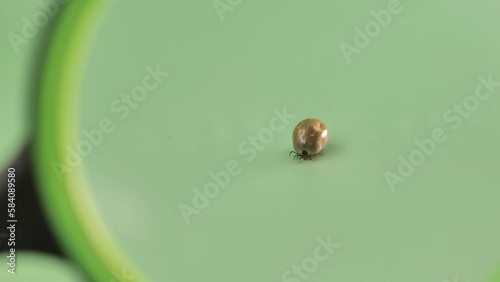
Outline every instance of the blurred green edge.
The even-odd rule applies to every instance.
[[[78,136],[78,98],[82,74],[90,44],[99,21],[100,15],[107,1],[91,0],[71,1],[65,5],[51,39],[41,75],[41,85],[39,92],[35,144],[35,163],[41,198],[57,238],[65,250],[84,270],[92,281],[115,282],[133,278],[133,281],[145,281],[144,277],[137,271],[119,249],[99,218],[87,188],[82,163],[70,173],[64,173],[61,181],[52,166],[56,162],[66,165],[65,146],[76,143]]]

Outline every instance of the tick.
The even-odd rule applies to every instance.
[[[295,154],[294,159],[299,159],[310,160],[314,159],[319,155],[324,155],[320,152],[325,146],[327,142],[328,138],[328,133],[326,124],[321,120],[312,118],[308,118],[298,123],[294,129],[292,136],[293,146],[296,151],[291,151],[289,155],[293,153]]]

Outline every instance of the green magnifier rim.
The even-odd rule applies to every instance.
[[[91,41],[98,25],[100,16],[106,5],[107,1],[91,0],[72,1],[65,5],[53,34],[43,66],[38,104],[34,154],[37,178],[39,183],[41,199],[57,237],[68,254],[80,264],[93,281],[115,282],[134,277],[134,281],[142,281],[146,280],[121,251],[104,225],[92,200],[85,178],[84,168],[81,162],[71,163],[67,160],[67,147],[77,143],[79,137],[78,120],[78,99],[83,72]]]

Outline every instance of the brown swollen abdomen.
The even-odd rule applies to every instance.
[[[321,120],[317,119],[310,118],[302,121],[296,126],[293,132],[292,138],[295,151],[301,154],[304,150],[310,155],[317,154],[323,149],[326,144],[328,139],[328,135],[323,136],[323,132],[327,129],[326,125]]]

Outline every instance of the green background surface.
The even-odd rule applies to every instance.
[[[94,1],[72,3],[56,36],[45,76],[43,118],[40,122],[39,170],[48,188],[45,199],[65,244],[93,276],[103,281],[117,268],[158,281],[281,281],[283,273],[313,254],[317,238],[330,236],[340,246],[307,280],[311,281],[493,281],[500,262],[499,195],[499,89],[454,131],[441,115],[475,91],[480,75],[500,79],[498,28],[500,3],[494,1],[458,2],[449,0],[432,3],[421,1],[401,1],[402,11],[348,63],[339,46],[342,41],[353,45],[354,27],[363,27],[373,19],[369,11],[385,9],[388,1],[322,1],[244,1],[220,19],[211,1],[188,3],[177,1],[148,2],[140,5],[132,1],[115,1],[105,5],[90,5]],[[316,161],[298,163],[287,155],[292,148],[291,133],[295,124],[307,117],[321,118],[329,127],[330,140],[322,158]],[[406,157],[417,148],[413,142],[431,137],[433,129],[441,127],[449,138],[392,193],[384,177],[385,171],[397,171],[399,155]],[[230,184],[186,225],[178,206],[191,203],[194,188],[201,189],[211,181],[209,172],[223,170],[231,160],[238,161],[242,173],[230,178]],[[82,159],[82,163],[59,183],[50,164],[67,158],[67,150],[88,139],[83,132],[98,128],[103,119],[110,119],[114,129]],[[112,105],[144,82],[147,65],[171,73],[122,119]],[[284,109],[295,117],[248,161],[249,155],[239,152],[237,147],[269,126],[274,109]],[[61,134],[51,137],[47,132],[54,129]]]
[[[16,253],[17,259],[16,275],[14,275],[7,272],[4,266],[0,274],[1,281],[31,282],[35,281],[74,282],[81,282],[88,281],[78,268],[73,264],[65,260],[49,255],[34,252],[24,251],[19,251]],[[8,253],[0,253],[2,259],[9,255]]]
[[[2,120],[0,130],[2,133],[0,140],[0,167],[4,167],[10,163],[31,135],[32,101],[35,95],[33,87],[33,71],[38,60],[37,51],[40,47],[49,25],[43,27],[36,32],[32,38],[28,38],[25,43],[18,44],[13,44],[9,38],[8,34],[14,34],[22,36],[23,20],[24,17],[29,18],[40,9],[36,1],[19,1],[8,0],[0,2],[0,32],[1,36],[0,45],[0,72],[1,76],[0,83],[0,95],[1,99],[0,108],[0,119]]]

